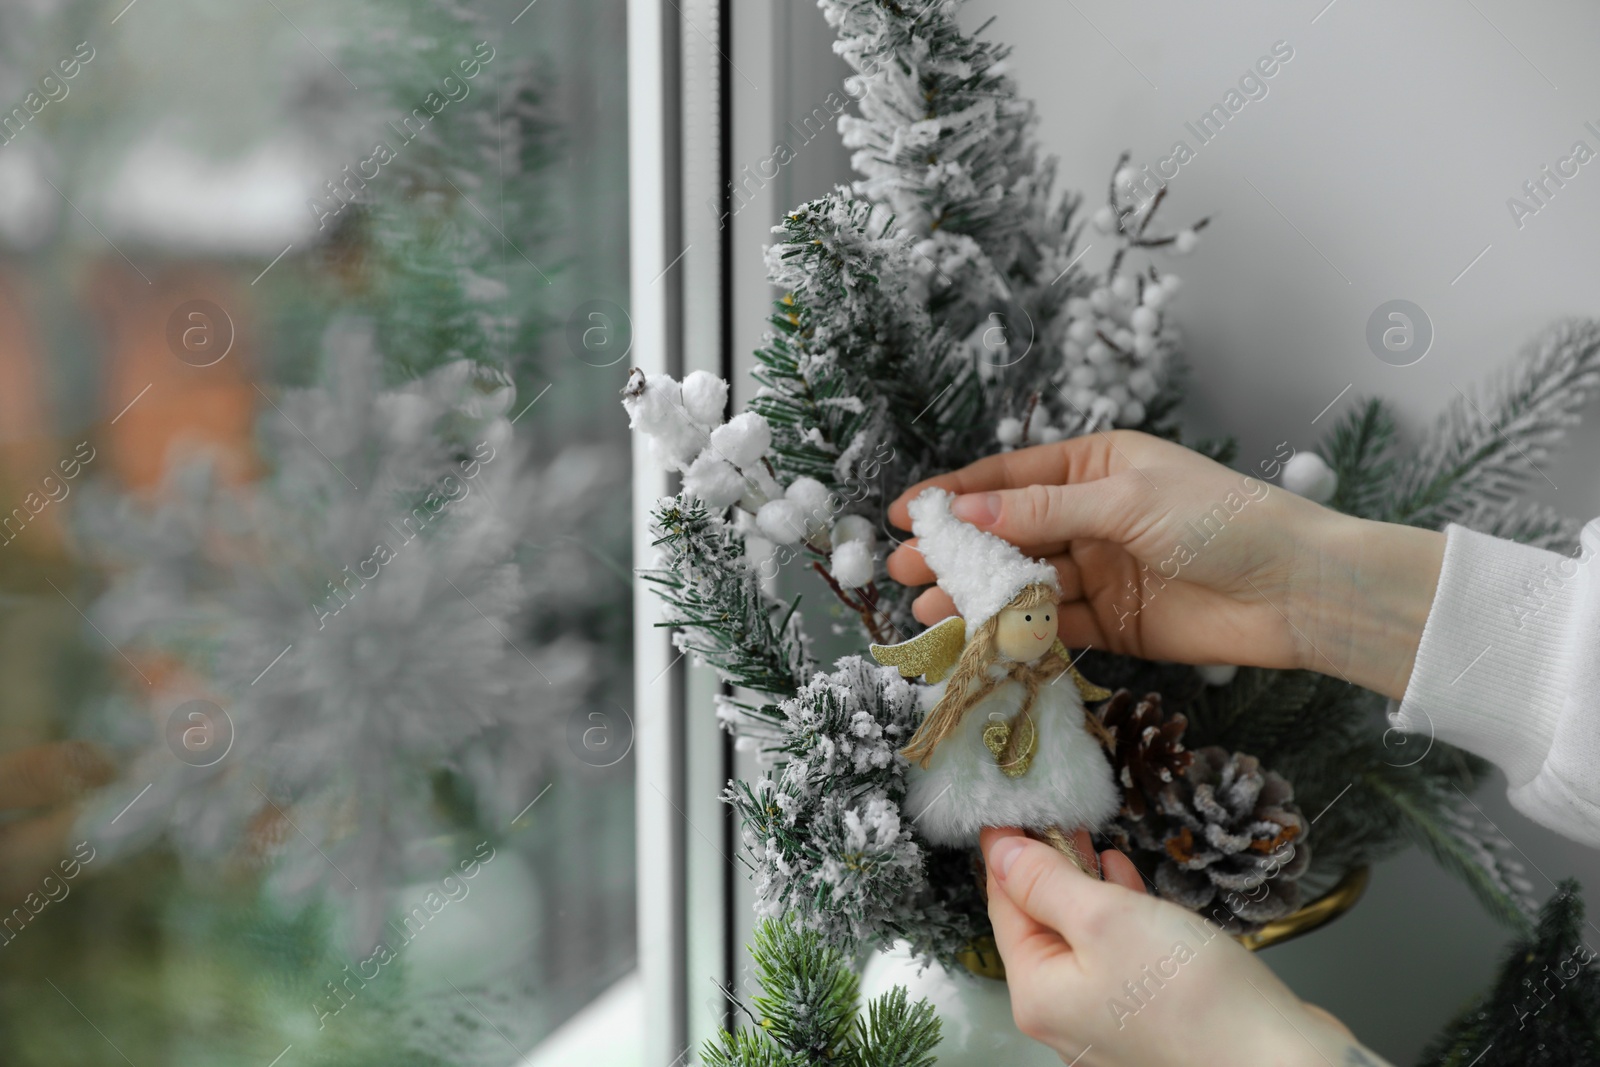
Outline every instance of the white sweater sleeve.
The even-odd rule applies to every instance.
[[[1433,736],[1491,760],[1507,773],[1510,803],[1528,817],[1582,843],[1600,847],[1600,568],[1592,565],[1600,546],[1599,518],[1582,530],[1580,556],[1573,558],[1485,535],[1450,524],[1440,578],[1404,698],[1391,717],[1395,727]]]

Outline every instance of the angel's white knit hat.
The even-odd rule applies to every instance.
[[[1059,593],[1059,580],[1054,567],[1042,560],[1030,559],[1008,541],[954,517],[950,512],[951,493],[932,486],[913,499],[908,506],[920,552],[937,577],[937,585],[949,594],[966,622],[968,634],[1003,609],[1023,588],[1034,583],[1045,583]]]

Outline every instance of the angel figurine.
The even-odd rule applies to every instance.
[[[1084,865],[1070,843],[1076,830],[1098,830],[1120,810],[1120,795],[1103,745],[1109,734],[1084,705],[1111,695],[1078,673],[1058,635],[1060,584],[1053,565],[1029,558],[1005,540],[953,517],[949,492],[929,487],[908,505],[919,550],[960,613],[899,644],[870,646],[877,662],[898,667],[903,677],[925,676],[932,705],[902,753],[911,761],[905,807],[926,839],[937,845],[972,847],[984,826],[1018,826]]]

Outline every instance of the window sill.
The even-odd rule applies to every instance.
[[[566,1067],[580,1063],[588,1067],[640,1067],[643,1049],[640,1023],[643,1013],[643,992],[638,973],[633,971],[607,990],[542,1042],[519,1067]]]

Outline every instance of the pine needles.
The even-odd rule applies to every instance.
[[[799,600],[785,607],[763,591],[757,572],[746,563],[743,540],[699,501],[673,498],[661,503],[654,516],[660,535],[654,543],[663,552],[656,568],[643,575],[658,584],[671,617],[661,625],[680,628],[676,640],[681,651],[691,652],[717,669],[724,681],[776,698],[799,690],[812,671],[796,609]]]
[[[1600,968],[1595,967],[1595,952],[1585,944],[1583,904],[1576,881],[1566,880],[1541,910],[1536,929],[1511,945],[1492,988],[1455,1018],[1422,1056],[1418,1067],[1596,1067],[1600,1062]]]
[[[835,1067],[933,1067],[932,1051],[939,1041],[940,1025],[928,1001],[910,1003],[902,987],[870,1002],[862,1014],[859,1003],[859,987],[847,956],[814,932],[795,932],[781,923],[768,921],[758,927],[750,947],[762,992],[748,1005],[739,1005],[753,1025],[724,1032],[702,1051],[705,1067],[814,1067],[825,1064]]]
[[[1566,319],[1543,332],[1525,347],[1510,369],[1476,396],[1459,389],[1413,462],[1402,468],[1383,516],[1389,520],[1438,529],[1489,503],[1512,501],[1530,485],[1549,479],[1540,465],[1550,457],[1552,448],[1578,420],[1579,412],[1600,384],[1600,322]]]

